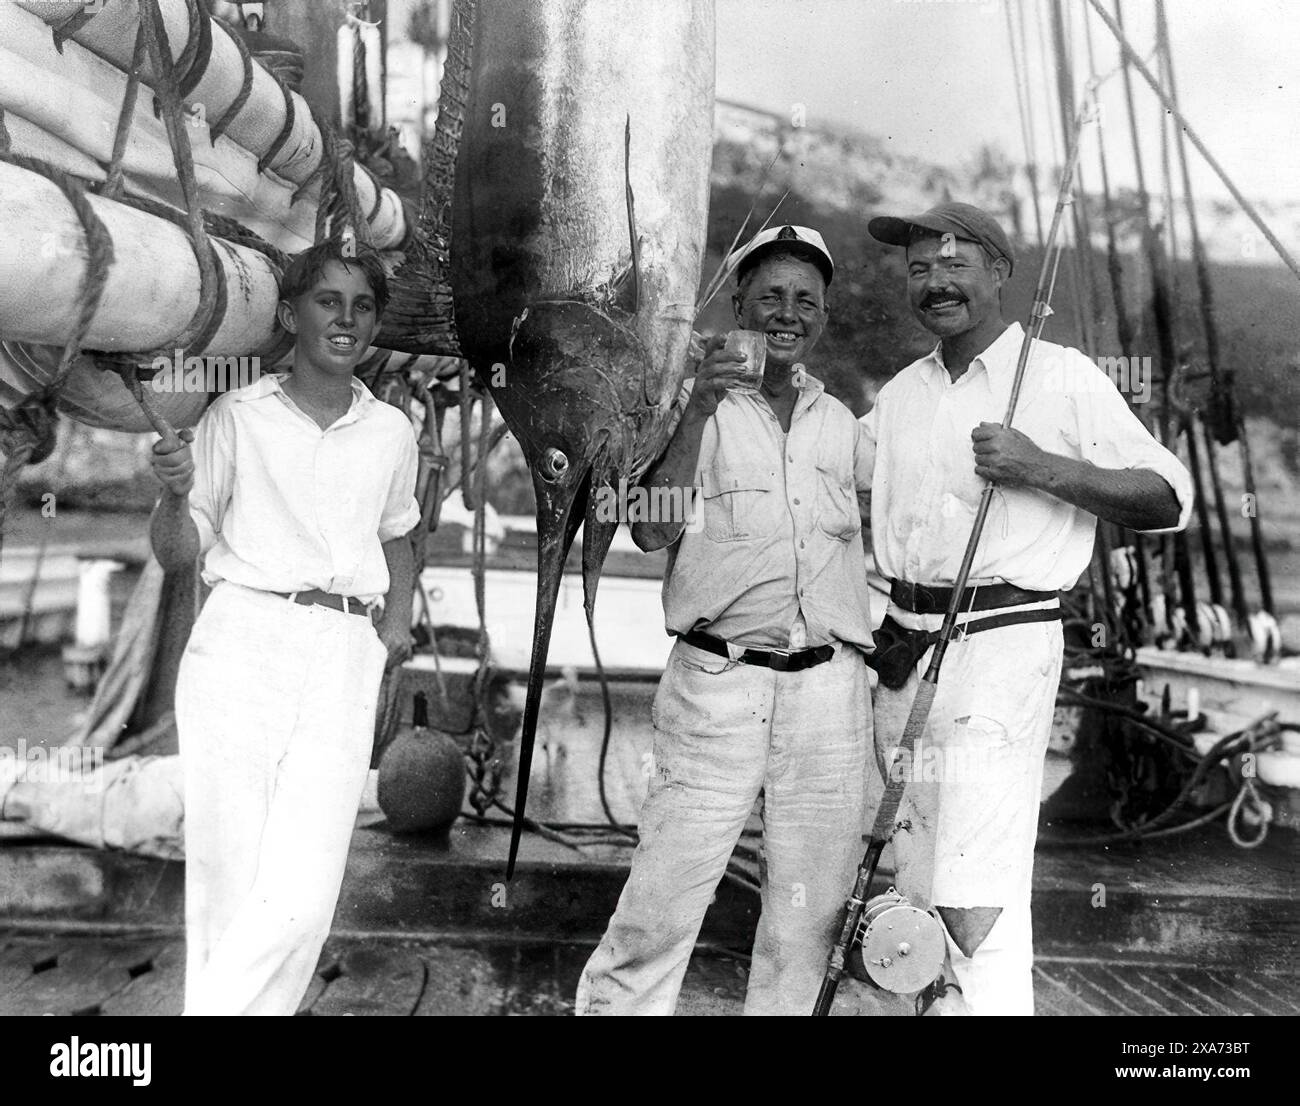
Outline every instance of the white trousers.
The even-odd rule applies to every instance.
[[[970,1012],[977,1015],[1029,1015],[1033,1014],[1031,898],[1033,860],[1045,757],[1062,663],[1062,625],[1055,621],[1007,626],[953,643],[946,653],[929,721],[910,763],[901,768],[906,784],[894,839],[898,888],[919,907],[1000,907],[1001,914],[972,957],[966,957],[949,937],[951,965]],[[878,795],[909,713],[921,673],[930,660],[928,651],[904,687],[894,692],[880,685],[875,691],[876,751],[871,794]],[[943,616],[917,616],[891,605],[890,612],[900,624],[912,628],[937,629]]]
[[[832,660],[801,672],[779,673],[722,658],[676,641],[652,709],[655,732],[652,777],[639,819],[640,840],[616,911],[580,979],[575,1010],[580,1015],[672,1015],[702,920],[761,789],[763,796],[764,856],[761,909],[745,1006],[746,1015],[787,1014],[805,1016],[811,1012],[861,852],[864,790],[871,735],[871,710],[866,666],[857,650],[841,646]]]
[[[186,1014],[294,1015],[310,981],[333,917],[372,747],[374,714],[387,653],[369,619],[319,606],[308,606],[227,583],[218,584],[201,611],[180,666],[176,696],[176,715],[185,782],[186,894]]]

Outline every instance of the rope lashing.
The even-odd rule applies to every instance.
[[[223,248],[233,243],[263,253],[281,272],[289,263],[288,255],[233,218],[208,211],[203,211],[204,224],[209,233],[209,246],[220,244]],[[132,207],[185,229],[185,215],[173,207],[147,197],[125,195],[117,202]],[[254,351],[255,355],[270,364],[276,364],[292,347],[294,336],[277,326],[275,337],[271,345]],[[228,284],[224,268],[217,259],[218,309],[213,311],[213,326],[218,325],[224,312],[228,294]],[[201,334],[195,340],[196,345],[208,339]]]
[[[289,263],[289,255],[232,217],[204,209],[203,218],[209,235],[263,253],[278,267],[282,269]],[[116,201],[124,206],[135,208],[157,218],[163,219],[183,229],[185,225],[185,214],[169,204],[145,196],[125,195]]]
[[[178,92],[181,99],[187,98],[199,82],[206,71],[211,55],[212,47],[211,20],[197,0],[187,0],[188,22],[187,42],[181,54],[171,66],[170,50],[165,54],[171,70],[178,82]],[[165,28],[160,19],[158,25],[162,32],[160,41],[166,43]],[[157,0],[148,0],[153,4]]]
[[[210,140],[212,144],[219,138],[245,105],[253,89],[254,77],[254,59],[243,37],[226,21],[213,17],[215,21],[225,32],[235,45],[239,52],[243,68],[243,73],[240,90],[235,98],[209,130]]]
[[[80,310],[72,333],[65,345],[55,374],[47,389],[56,392],[67,379],[101,300],[114,254],[111,235],[89,203],[83,184],[77,179],[42,160],[14,153],[6,149],[0,152],[0,159],[19,168],[44,176],[64,194],[78,219],[86,236],[87,260],[78,295]]]
[[[71,38],[95,16],[103,10],[102,4],[91,7],[83,6],[82,10],[70,16],[52,28],[52,39],[57,52],[62,55],[65,42]]]
[[[371,239],[369,224],[361,219],[355,185],[353,148],[351,143],[339,137],[332,126],[316,120],[322,143],[322,155],[316,167],[293,193],[291,204],[306,195],[315,185],[319,186],[315,226],[315,241],[320,242],[341,234],[345,236],[349,229],[363,242]]]
[[[54,408],[54,395],[48,389],[41,394],[30,398],[16,408],[8,409],[0,408],[0,454],[4,455],[0,468],[0,549],[3,545],[7,511],[15,492],[19,475],[25,466],[43,461],[53,452],[56,442],[57,415]],[[28,584],[16,649],[23,645],[30,616],[35,583],[39,577],[39,566],[49,534],[48,528],[43,531],[37,567]],[[60,475],[67,458],[66,452],[60,466]]]
[[[462,475],[461,484],[462,500],[466,510],[475,510],[476,501],[469,479],[472,463],[471,450],[469,438],[469,428],[473,404],[473,395],[470,389],[471,371],[468,361],[462,360],[459,367],[458,409],[460,433],[461,467]]]
[[[382,208],[384,186],[372,170],[362,161],[353,159],[355,166],[361,170],[371,182],[375,194],[373,202],[365,217],[365,221],[368,225],[377,217]]]
[[[1259,795],[1254,778],[1248,776],[1243,778],[1242,785],[1233,801],[1226,818],[1226,828],[1232,842],[1240,848],[1251,849],[1262,845],[1267,836],[1274,813],[1272,805],[1266,801]],[[1238,824],[1246,810],[1247,804],[1258,827],[1253,837],[1245,835],[1238,828]]]
[[[178,91],[166,32],[157,0],[140,0],[140,19],[158,96],[161,101],[163,120],[171,146],[186,213],[185,229],[199,269],[200,277],[199,301],[193,316],[184,329],[167,344],[167,348],[186,348],[194,345],[197,337],[210,337],[214,331],[213,322],[225,308],[224,275],[218,258],[208,241],[201,208],[188,133],[183,118],[181,95]]]
[[[104,184],[100,189],[100,195],[110,199],[119,199],[124,189],[123,162],[133,119],[146,58],[146,39],[143,23],[138,30],[116,129],[113,148]]]
[[[366,78],[367,48],[361,32],[360,21],[350,14],[347,21],[352,24],[353,38],[352,83],[352,125],[362,131],[368,130],[370,126],[370,104],[368,83]]]
[[[294,95],[286,83],[277,74],[271,73],[283,95],[285,107],[285,120],[279,133],[257,162],[258,174],[265,172],[270,166],[292,134],[295,124],[295,108]]]

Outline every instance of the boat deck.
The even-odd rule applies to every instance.
[[[576,982],[592,946],[585,944],[466,944],[386,938],[334,939],[327,945],[299,1016],[560,1016],[572,1014]],[[67,936],[54,937],[0,936],[0,1015],[171,1016],[180,1014],[183,996],[184,945],[181,939]],[[1044,958],[1035,967],[1035,997],[1038,1016],[1294,1016],[1300,1013],[1300,989],[1294,976],[1196,967]],[[688,970],[677,1013],[690,1016],[733,1016],[742,1012],[747,973],[743,960],[700,950]],[[850,1015],[856,1012],[851,996],[835,1012]]]
[[[374,819],[357,829],[331,938],[302,1011],[317,1016],[333,1014],[569,1014],[579,972],[602,931],[628,872],[629,848],[595,844],[579,851],[531,836],[526,839],[518,872],[501,902],[506,828],[459,824],[448,838],[397,837]],[[1039,850],[1035,872],[1036,1004],[1040,1016],[1294,1016],[1300,1012],[1296,951],[1300,920],[1294,897],[1295,843],[1285,834],[1246,855],[1231,847],[1218,829],[1209,827],[1171,840],[1124,846]],[[178,1012],[182,998],[184,865],[45,842],[10,842],[0,848],[0,1014],[165,1014]],[[753,893],[724,882],[711,908],[681,997],[681,1014],[740,1014],[758,901]],[[836,1013],[907,1013],[902,999],[881,1010],[855,983],[842,990]]]

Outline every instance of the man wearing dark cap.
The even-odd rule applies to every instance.
[[[733,301],[737,326],[765,335],[765,370],[758,390],[740,390],[743,360],[714,337],[678,404],[679,419],[665,452],[643,482],[652,489],[697,488],[702,527],[666,518],[632,525],[633,538],[643,550],[669,548],[664,594],[666,629],[677,638],[655,699],[653,771],[638,825],[640,840],[618,907],[578,986],[578,1014],[671,1014],[707,907],[760,792],[764,830],[762,910],[754,946],[745,1013],[807,1015],[811,1010],[861,846],[862,808],[872,727],[865,653],[872,648],[857,492],[869,488],[865,434],[850,412],[802,368],[825,326],[833,262],[819,233],[789,225],[762,232],[728,260],[739,281]]]
[[[1032,1014],[1030,888],[1043,766],[1062,661],[1059,593],[1073,586],[1090,561],[1098,517],[1141,532],[1183,528],[1192,506],[1189,474],[1144,428],[1108,377],[1078,350],[1040,341],[1033,346],[1012,428],[1001,429],[1024,332],[1003,318],[1000,295],[1015,266],[1011,243],[991,215],[966,203],[944,203],[917,217],[871,219],[872,237],[906,249],[908,305],[921,324],[940,339],[935,349],[891,378],[861,422],[874,449],[871,514],[873,554],[878,571],[892,583],[890,603],[872,663],[881,677],[875,698],[877,765],[888,764],[930,653],[925,635],[939,629],[986,481],[998,485],[962,601],[958,627],[972,622],[972,631],[954,638],[921,743],[930,770],[909,772],[896,835],[899,888],[920,905],[934,906],[948,929],[952,989],[940,986],[937,1012]]]

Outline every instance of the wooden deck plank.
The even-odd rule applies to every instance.
[[[1058,965],[1058,976],[1063,984],[1071,989],[1089,1005],[1097,1009],[1098,1013],[1104,1016],[1126,1015],[1132,1016],[1149,1011],[1136,1009],[1137,1004],[1126,996],[1114,993],[1120,989],[1112,986],[1109,980],[1104,982],[1094,979],[1089,969],[1092,965]]]
[[[1178,1016],[1192,1016],[1201,1015],[1208,1012],[1194,1004],[1181,994],[1168,970],[1143,967],[1137,973],[1154,1001],[1158,1001],[1171,1014]]]
[[[1294,976],[1271,973],[1261,973],[1253,977],[1258,984],[1270,990],[1289,1006],[1294,1013],[1300,1013],[1300,979]]]
[[[1165,970],[1152,969],[1152,974],[1157,976],[1160,983],[1200,1015],[1220,1015],[1224,1013],[1222,998],[1216,999],[1206,993],[1205,988],[1194,985],[1189,978],[1191,972],[1187,969],[1174,968]],[[1231,1010],[1231,1014],[1240,1014],[1239,1010]]]
[[[710,956],[694,956],[689,964],[677,1010],[677,1016],[716,1016],[739,1015],[742,1011],[747,989],[748,966],[744,963],[728,957]]]
[[[1073,989],[1060,978],[1060,967],[1052,964],[1050,968],[1034,967],[1035,979],[1043,984],[1041,991],[1039,985],[1034,987],[1036,999],[1040,993],[1065,1016],[1100,1016],[1105,1012],[1095,1007],[1076,994]]]
[[[548,944],[447,945],[430,941],[337,939],[327,945],[301,1008],[313,1016],[372,1015],[464,1016],[475,1015],[561,1016],[571,1014],[577,980],[590,951],[588,945]],[[0,939],[0,1014],[99,1013],[108,1016],[175,1016],[183,1002],[184,941],[173,939],[17,936]],[[1300,1009],[1300,979],[1284,974],[1147,962],[1136,964],[1106,959],[1047,959],[1035,964],[1033,979],[1037,1013],[1041,1016],[1295,1015]],[[733,1016],[743,1008],[747,974],[744,963],[705,951],[691,960],[677,1013],[684,1015]],[[33,968],[51,960],[54,965],[38,973]]]
[[[158,955],[166,944],[162,941],[116,940],[69,938],[57,943],[54,966],[38,973],[33,970],[26,978],[0,995],[0,1015],[51,1013],[61,1015],[92,1011],[126,987],[131,980],[131,971]]]
[[[350,1015],[363,1016],[410,1016],[416,1009],[425,987],[427,969],[418,952],[404,947],[387,948],[363,945],[350,950],[339,963],[341,974],[328,983],[323,993],[312,1005],[312,1016]]]
[[[101,1006],[101,1013],[106,1016],[151,1016],[172,1017],[181,1015],[184,1004],[185,947],[183,941],[172,941],[150,960],[150,969],[132,978],[122,990],[108,998]]]
[[[1229,969],[1216,969],[1207,973],[1226,990],[1232,993],[1243,1006],[1242,1012],[1257,1015],[1274,1016],[1274,1010],[1262,1004],[1241,988],[1238,983],[1241,974]]]
[[[1071,1010],[1068,996],[1063,995],[1057,986],[1041,969],[1036,967],[1033,974],[1034,1007],[1036,1016],[1070,1016],[1075,1012]]]
[[[564,1016],[573,1014],[577,982],[588,955],[586,951],[547,945],[518,946],[510,959],[505,989],[503,1013],[512,1016]]]
[[[1091,848],[1078,847],[1066,849],[1040,845],[1035,855],[1034,892],[1058,888],[1087,889],[1096,882],[1170,900],[1184,896],[1289,901],[1294,897],[1296,863],[1289,833],[1271,834],[1262,847],[1250,852],[1248,866],[1243,871],[1243,853],[1223,834],[1221,826],[1212,826],[1158,842],[1151,841]],[[1068,837],[1066,831],[1053,827],[1050,833]]]
[[[1245,1008],[1232,989],[1215,980],[1208,971],[1196,968],[1181,969],[1179,975],[1184,984],[1193,990],[1208,1011],[1229,1016],[1239,1016],[1255,1012],[1251,1009]]]
[[[1297,1009],[1293,999],[1288,999],[1280,990],[1274,981],[1277,977],[1270,978],[1271,986],[1264,984],[1263,979],[1267,978],[1254,973],[1238,973],[1233,982],[1240,993],[1275,1016],[1295,1016]]]
[[[428,973],[425,990],[415,1011],[415,1016],[473,1016],[498,1015],[504,1011],[506,994],[501,971],[487,950],[455,946],[429,946],[419,950]]]
[[[16,988],[24,985],[32,974],[34,965],[40,961],[51,957],[55,954],[56,946],[52,940],[12,941],[4,950],[0,951],[0,1003]]]
[[[1126,1005],[1133,1007],[1135,1014],[1141,1016],[1162,1016],[1168,1014],[1168,1010],[1144,991],[1130,966],[1117,964],[1099,964],[1093,969],[1093,973],[1100,984],[1114,989],[1114,993],[1122,996]]]
[[[329,983],[317,972],[312,978],[296,1013],[297,1016],[311,1016],[315,1004],[327,989]]]

